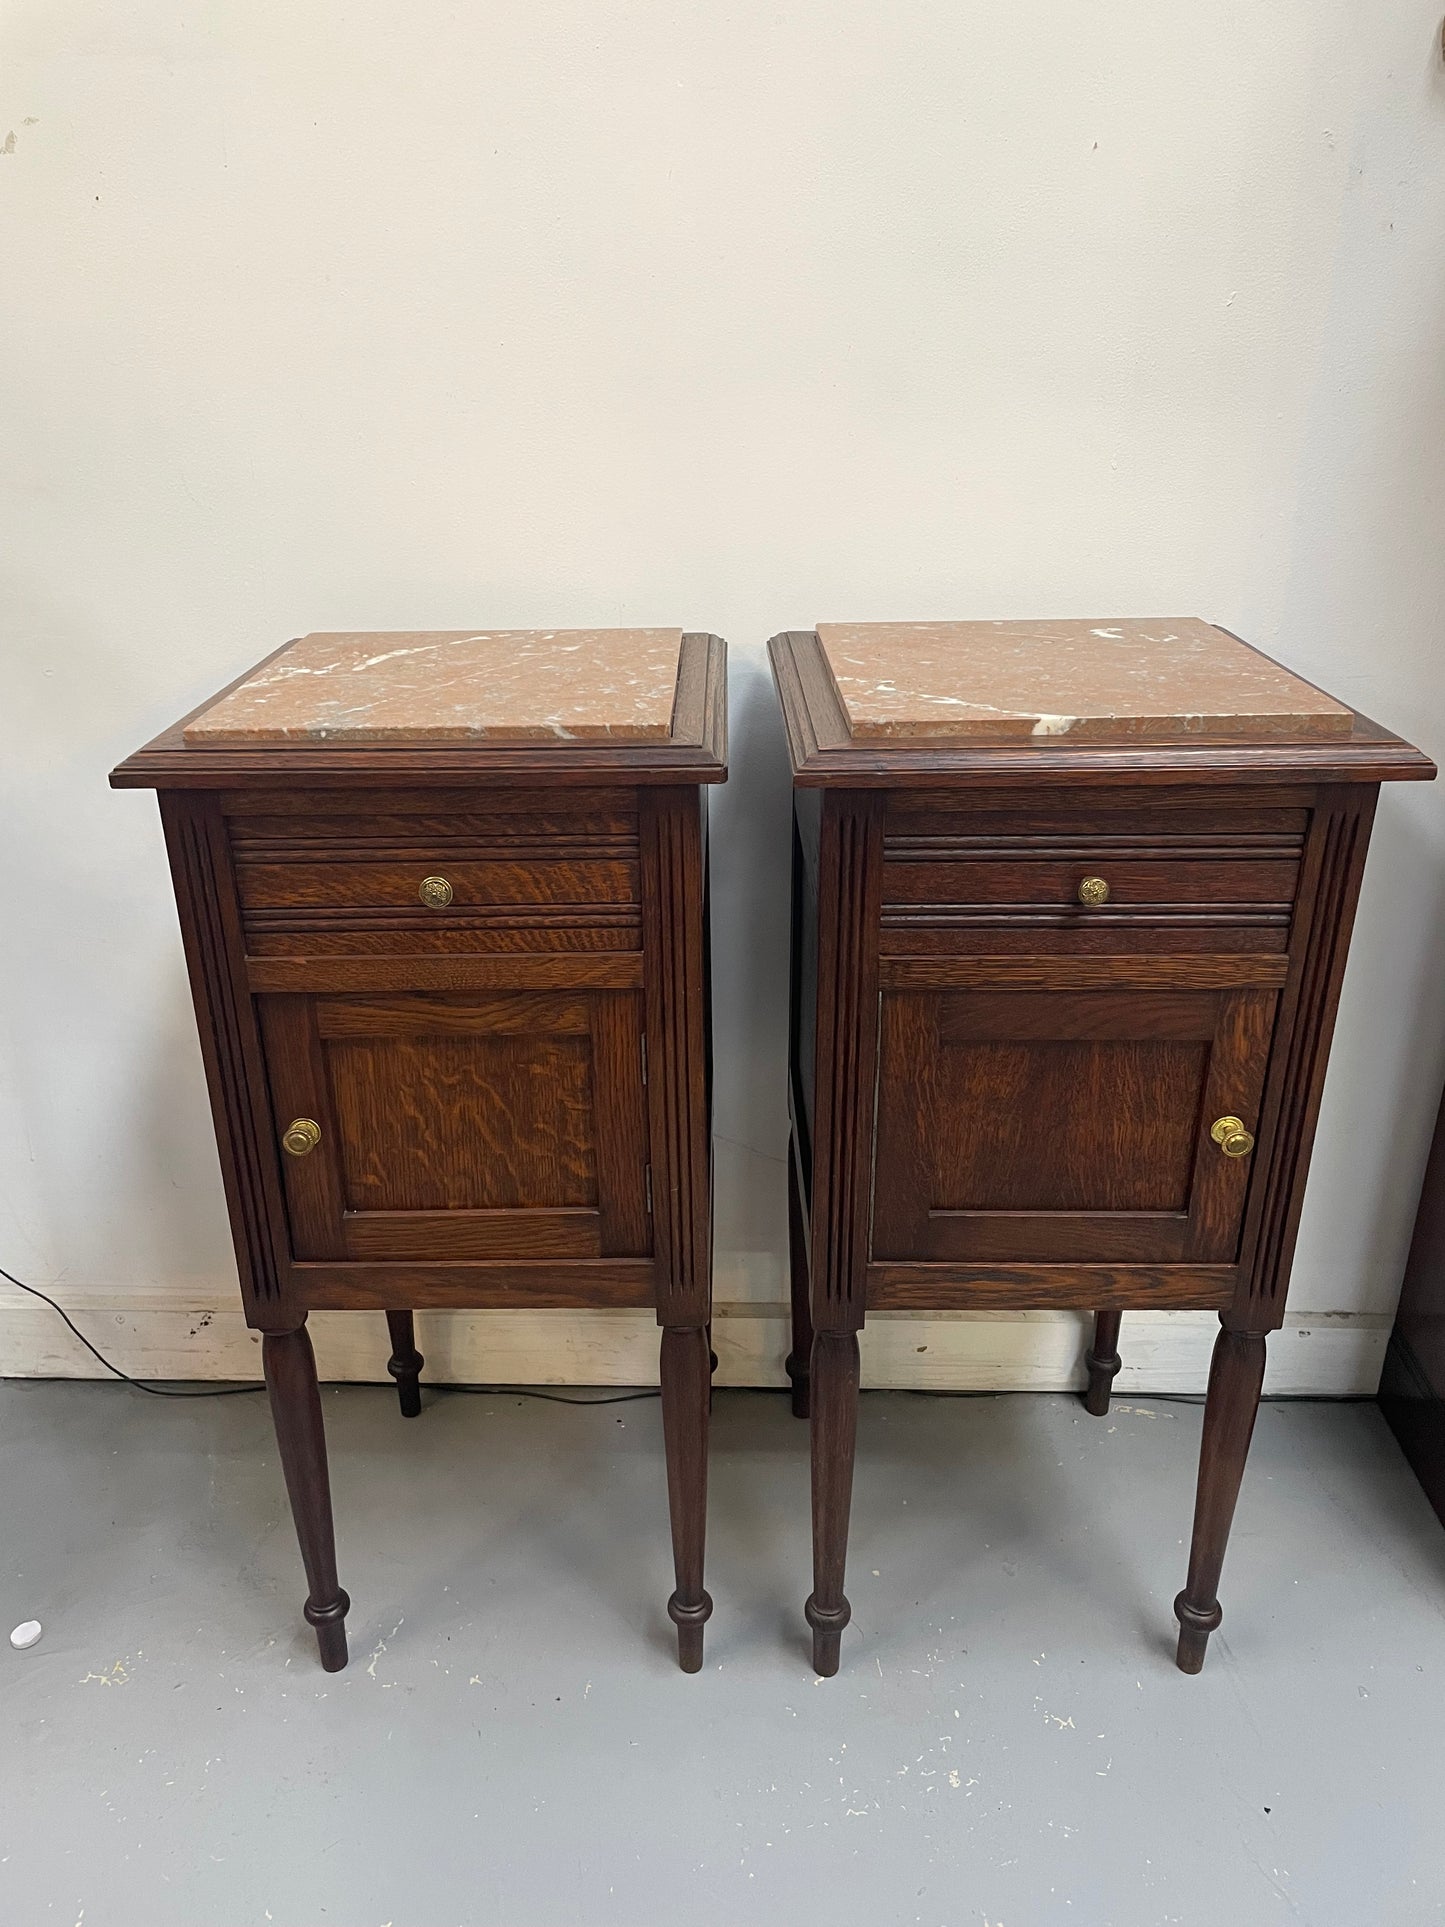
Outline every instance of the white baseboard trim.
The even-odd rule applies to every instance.
[[[1058,1391],[1080,1387],[1090,1321],[1078,1312],[875,1313],[863,1335],[863,1383],[868,1387],[946,1391]],[[634,1385],[656,1383],[658,1335],[653,1314],[643,1311],[505,1311],[417,1313],[418,1343],[433,1381],[527,1384]],[[126,1295],[60,1287],[52,1292],[101,1351],[131,1376],[164,1380],[244,1380],[260,1376],[259,1335],[248,1330],[234,1302],[181,1307],[173,1292]],[[1268,1344],[1267,1396],[1371,1396],[1378,1385],[1391,1320],[1382,1314],[1292,1312]],[[1199,1393],[1205,1385],[1217,1319],[1213,1313],[1144,1311],[1125,1314],[1116,1393]],[[0,1377],[105,1377],[105,1373],[46,1306],[6,1287],[0,1293]],[[789,1338],[787,1307],[774,1304],[723,1304],[716,1308],[712,1339],[719,1358],[717,1383],[727,1386],[783,1386]],[[386,1382],[387,1332],[381,1314],[320,1312],[310,1318],[321,1375],[329,1381]]]

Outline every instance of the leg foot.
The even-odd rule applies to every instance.
[[[1176,1655],[1177,1668],[1188,1675],[1202,1672],[1209,1637],[1222,1621],[1222,1611],[1217,1604],[1212,1614],[1196,1614],[1189,1605],[1185,1595],[1182,1591],[1174,1601],[1174,1610],[1180,1626]]]
[[[660,1383],[676,1586],[667,1610],[678,1630],[679,1665],[686,1672],[698,1672],[702,1667],[704,1626],[712,1610],[712,1602],[703,1585],[710,1380],[708,1336],[702,1327],[664,1329],[661,1340]]]
[[[668,1601],[668,1613],[677,1628],[679,1661],[680,1669],[688,1673],[698,1673],[702,1668],[704,1644],[704,1626],[712,1610],[712,1600],[704,1589],[699,1603],[692,1606],[683,1605],[676,1591]]]
[[[856,1437],[856,1422],[859,1385],[859,1347],[856,1333],[820,1332],[814,1338],[811,1361],[811,1442],[814,1588],[803,1610],[814,1633],[814,1667],[819,1674],[830,1677],[838,1670],[842,1632],[852,1613],[843,1590]]]
[[[348,1653],[345,1618],[350,1602],[344,1590],[338,1589],[336,1601],[325,1613],[313,1607],[309,1599],[303,1609],[305,1618],[315,1628],[322,1667],[328,1672],[337,1672],[344,1669],[348,1662]]]
[[[1093,1345],[1084,1358],[1089,1377],[1084,1399],[1086,1411],[1095,1416],[1106,1416],[1109,1410],[1112,1383],[1122,1364],[1118,1351],[1118,1341],[1122,1313],[1116,1310],[1100,1310],[1096,1312]]]
[[[1265,1334],[1222,1328],[1215,1345],[1208,1382],[1188,1578],[1174,1605],[1180,1628],[1176,1664],[1187,1674],[1201,1671],[1209,1637],[1223,1619],[1216,1595],[1230,1529],[1257,1412],[1265,1365]]]
[[[350,1603],[337,1581],[332,1513],[322,1416],[313,1350],[304,1325],[293,1332],[263,1335],[263,1364],[281,1460],[309,1588],[304,1617],[316,1628],[323,1668],[338,1672],[348,1663],[344,1620]]]
[[[810,1365],[813,1340],[809,1294],[810,1282],[805,1223],[793,1149],[790,1144],[788,1163],[789,1242],[792,1326],[792,1346],[785,1365],[792,1385],[791,1407],[794,1417],[808,1418],[810,1409]]]
[[[805,1616],[813,1630],[813,1666],[815,1673],[823,1677],[834,1677],[839,1670],[842,1632],[851,1617],[851,1609],[845,1597],[837,1611],[825,1613],[817,1606],[815,1598],[811,1597],[805,1604]]]
[[[410,1418],[418,1415],[421,1407],[419,1377],[425,1361],[415,1346],[413,1313],[409,1310],[393,1310],[386,1313],[393,1351],[388,1363],[388,1371],[396,1382],[402,1416]]]

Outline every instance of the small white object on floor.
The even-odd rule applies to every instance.
[[[10,1644],[19,1651],[33,1646],[39,1641],[43,1630],[40,1622],[32,1619],[18,1624],[10,1633]]]

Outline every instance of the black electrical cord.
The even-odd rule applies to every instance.
[[[122,1369],[94,1346],[69,1313],[36,1285],[27,1285],[0,1264],[0,1277],[49,1307],[101,1365],[124,1383],[157,1399],[239,1399],[244,1392],[263,1391],[267,1386],[207,1386],[195,1391],[180,1391],[167,1386],[149,1386]],[[599,1399],[573,1399],[564,1391],[539,1391],[531,1386],[433,1386],[434,1391],[471,1391],[488,1398],[543,1399],[550,1405],[632,1405],[636,1399],[659,1399],[662,1391],[611,1391]],[[925,1391],[911,1387],[914,1399],[997,1399],[997,1391]],[[1203,1405],[1204,1395],[1187,1391],[1168,1391],[1155,1395],[1179,1405]]]
[[[515,1396],[579,1406],[601,1406],[660,1398],[660,1390],[653,1388],[589,1398],[578,1398],[565,1394],[518,1386],[489,1386],[449,1383],[432,1387],[439,1392],[495,1396]]]
[[[250,1394],[266,1390],[263,1384],[188,1390],[170,1389],[146,1383],[134,1378],[107,1359],[74,1323],[64,1309],[43,1291],[20,1280],[0,1266],[0,1277],[18,1289],[40,1300],[51,1308],[83,1346],[116,1378],[149,1395],[173,1398],[217,1397]]]
[[[16,1288],[40,1300],[52,1309],[76,1338],[108,1372],[140,1392],[165,1398],[205,1398],[247,1395],[266,1391],[264,1384],[192,1389],[167,1388],[137,1380],[107,1359],[76,1325],[61,1305],[40,1289],[25,1283],[0,1266],[0,1277]],[[528,1388],[450,1385],[437,1388],[450,1391],[499,1395],[505,1393],[571,1405],[604,1405],[659,1397],[659,1392],[654,1389],[593,1398],[580,1398]]]

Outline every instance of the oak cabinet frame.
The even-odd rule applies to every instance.
[[[1215,1593],[1263,1374],[1265,1335],[1281,1323],[1335,1014],[1380,782],[1435,774],[1422,753],[1360,716],[1331,740],[979,745],[855,742],[816,634],[792,631],[769,644],[794,771],[791,1034],[789,1079],[794,1411],[812,1418],[815,1587],[806,1607],[818,1673],[835,1672],[849,1609],[843,1589],[862,1327],[868,1310],[1082,1307],[1097,1314],[1086,1404],[1102,1414],[1118,1364],[1119,1313],[1130,1307],[1215,1309],[1222,1325],[1211,1372],[1189,1578],[1177,1602],[1180,1668],[1197,1672],[1220,1611]]]
[[[228,747],[187,744],[182,721],[112,772],[113,785],[158,790],[248,1324],[263,1333],[268,1387],[310,1589],[306,1610],[329,1670],[346,1664],[345,1597],[337,1583],[324,1441],[306,1318],[312,1308],[386,1310],[403,1413],[420,1409],[415,1308],[654,1306],[662,1330],[660,1374],[677,1587],[669,1604],[685,1670],[698,1670],[710,1601],[703,1587],[711,1289],[710,1095],[706,785],[726,779],[725,648],[717,637],[684,636],[669,739],[403,748],[333,743]]]

